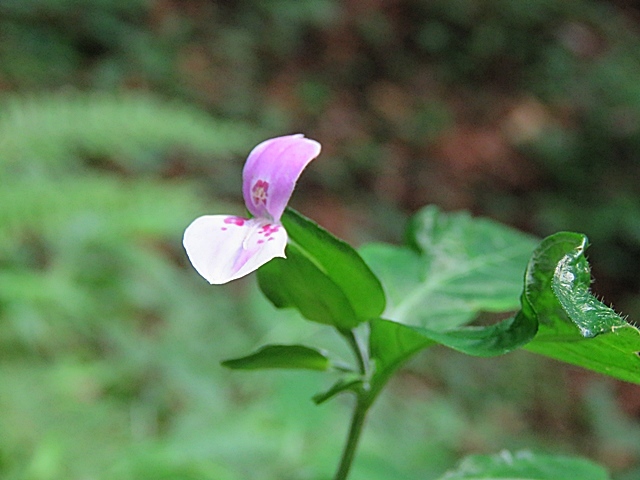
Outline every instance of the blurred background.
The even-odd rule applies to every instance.
[[[240,172],[249,149],[267,137],[300,132],[323,143],[323,153],[301,177],[291,205],[356,245],[375,240],[401,242],[406,219],[422,206],[433,202],[446,210],[466,209],[541,236],[560,230],[577,230],[590,236],[595,292],[633,321],[640,317],[640,5],[629,0],[0,0],[0,479],[9,480],[191,479],[196,480],[317,480],[331,478],[347,431],[348,397],[316,408],[309,399],[330,380],[314,373],[233,373],[218,364],[269,341],[295,341],[340,348],[326,328],[304,322],[290,312],[277,312],[259,295],[253,276],[222,287],[211,287],[189,266],[181,246],[182,231],[198,214],[243,212]],[[519,351],[499,359],[479,360],[435,348],[416,359],[395,379],[372,412],[353,474],[353,480],[433,480],[465,454],[523,449],[587,456],[606,465],[616,480],[640,479],[640,389]]]

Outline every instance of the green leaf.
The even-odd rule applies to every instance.
[[[321,352],[312,348],[300,345],[268,345],[262,347],[255,352],[247,356],[222,362],[223,366],[233,369],[255,370],[258,369],[303,369],[323,371],[328,370],[330,366],[330,360]]]
[[[522,275],[530,255],[537,243],[534,238],[487,219],[472,218],[466,213],[446,214],[429,205],[415,216],[408,231],[409,248],[376,244],[364,246],[360,252],[373,271],[380,279],[387,294],[387,307],[383,316],[391,320],[437,331],[452,329],[471,321],[480,312],[501,312],[518,309],[522,283]]]
[[[513,454],[505,451],[495,456],[475,455],[465,458],[456,469],[445,474],[440,480],[496,480],[500,479],[509,480],[611,480],[609,476],[603,467],[584,459],[531,453],[526,451]]]
[[[287,259],[275,259],[262,267],[258,272],[258,279],[260,287],[269,300],[278,308],[297,308],[306,319],[346,329],[350,329],[362,322],[379,316],[385,308],[385,296],[380,282],[356,251],[352,247],[293,210],[288,208],[281,219],[290,239],[286,251]]]
[[[358,319],[366,320],[380,316],[385,309],[386,299],[381,283],[355,249],[291,208],[287,208],[282,218],[282,222],[290,238],[330,279],[336,283],[348,298]]]
[[[552,281],[552,288],[559,302],[580,331],[583,337],[591,337],[614,330],[618,327],[625,327],[626,323],[612,308],[608,307],[594,297],[590,292],[591,277],[589,265],[584,254],[588,245],[586,236],[581,236],[582,238],[576,239],[575,248],[567,253],[557,264]]]
[[[372,400],[380,392],[392,374],[414,355],[420,351],[436,343],[413,328],[396,322],[380,319],[370,320],[369,345],[370,355],[375,367],[370,379]]]
[[[376,388],[380,388],[394,372],[414,355],[423,349],[437,343],[470,355],[486,357],[504,354],[527,343],[534,337],[537,327],[535,319],[519,315],[493,325],[481,327],[462,327],[442,332],[402,324],[382,319],[377,319],[370,322],[370,351],[377,368],[370,381]]]
[[[392,373],[417,352],[431,345],[438,343],[471,355],[486,356],[501,355],[525,344],[533,338],[537,330],[537,320],[528,316],[519,315],[488,326],[459,327],[463,323],[472,319],[481,311],[503,311],[517,308],[523,281],[523,272],[531,252],[535,247],[535,241],[530,237],[488,220],[471,218],[465,214],[444,214],[432,207],[427,207],[416,216],[409,228],[409,241],[412,248],[393,247],[384,245],[367,245],[362,250],[363,256],[383,282],[389,301],[385,316],[395,321],[379,319],[371,322],[370,344],[371,354],[376,363],[376,371],[371,381],[376,387],[385,382]]]
[[[587,238],[582,234],[562,232],[546,238],[534,252],[527,274],[522,314],[536,317],[539,323],[539,330],[534,340],[526,346],[528,350],[631,382],[640,383],[640,331],[594,297],[589,290],[591,279],[589,266],[584,253],[587,246]]]
[[[345,294],[335,282],[329,277],[294,244],[288,244],[286,248],[287,259],[277,258],[267,263],[258,270],[257,275],[259,286],[267,298],[278,308],[296,308],[303,316],[309,320],[346,329],[354,328],[360,321],[357,317],[351,304]]]
[[[536,334],[538,325],[536,319],[523,315],[516,316],[488,326],[478,326],[462,327],[441,332],[433,330],[416,327],[414,329],[429,338],[441,344],[469,355],[487,357],[505,354],[528,343]]]
[[[371,358],[376,360],[376,370],[392,368],[407,359],[406,357],[436,343],[423,335],[411,327],[395,322],[382,319],[375,319],[370,322],[369,347]]]

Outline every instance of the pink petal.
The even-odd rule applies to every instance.
[[[275,257],[285,257],[284,251],[287,241],[287,234],[283,226],[260,219],[245,219],[238,217],[223,215],[200,216],[188,226],[184,233],[183,244],[193,266],[210,284],[222,284],[249,274]]]
[[[243,195],[248,210],[256,217],[268,218],[278,222],[291,196],[298,178],[308,163],[319,155],[321,148],[320,144],[313,140],[305,138],[302,134],[297,134],[269,139],[256,146],[249,155],[245,164],[243,172]]]

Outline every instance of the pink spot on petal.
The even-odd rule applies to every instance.
[[[245,222],[245,219],[238,217],[228,217],[224,219],[224,223],[227,224],[232,224],[238,226],[243,226]]]
[[[262,235],[266,237],[270,237],[270,236],[279,231],[279,225],[268,224],[261,227],[259,233]]]
[[[257,180],[253,186],[251,190],[252,196],[252,200],[255,206],[266,206],[268,196],[269,182],[262,180]]]

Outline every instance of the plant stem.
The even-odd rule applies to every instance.
[[[359,395],[355,406],[346,443],[344,448],[339,466],[333,480],[346,480],[353,462],[358,443],[360,438],[366,417],[369,407],[369,403],[363,400],[363,396]]]
[[[368,386],[362,388],[355,392],[356,396],[356,401],[346,442],[342,454],[341,460],[333,480],[346,480],[354,460],[357,447],[363,428],[367,414],[372,402],[372,398],[369,394]],[[358,340],[357,333],[353,330],[339,329],[354,353],[360,372],[364,379],[368,373],[369,361],[368,354]]]
[[[358,363],[358,367],[362,375],[367,375],[367,361],[356,336],[353,330],[347,330],[339,329],[339,331],[343,336],[346,340],[350,347],[352,349]]]

